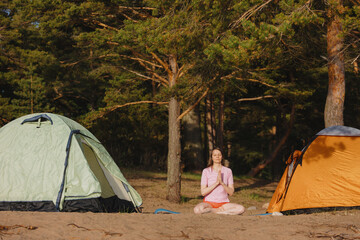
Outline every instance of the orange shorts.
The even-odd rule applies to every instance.
[[[204,201],[202,202],[207,203],[211,205],[213,209],[214,208],[218,208],[224,205],[225,204],[229,203],[227,202],[223,202],[219,203],[215,202]]]

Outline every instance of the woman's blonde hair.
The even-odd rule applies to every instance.
[[[213,161],[212,156],[214,151],[217,150],[222,154],[222,152],[220,148],[216,148],[212,149],[212,150],[210,154],[210,157],[209,158],[207,167],[209,167],[213,165]],[[223,166],[224,164],[224,159],[222,156],[221,163]]]

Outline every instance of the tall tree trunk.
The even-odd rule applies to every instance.
[[[169,115],[168,124],[169,130],[168,153],[167,192],[167,199],[171,202],[175,202],[179,203],[181,198],[181,173],[180,168],[181,154],[180,131],[180,120],[178,120],[180,113],[180,105],[178,101],[175,97],[171,97],[169,104]],[[169,77],[169,87],[172,88],[176,85],[176,78],[178,75],[178,68],[175,56],[169,56],[169,64],[172,72]]]
[[[335,0],[331,2],[330,1],[327,12],[329,20],[327,27],[327,40],[328,68],[329,82],[324,114],[325,126],[326,127],[337,125],[344,125],[343,117],[345,94],[345,73],[343,49],[343,39],[341,36],[342,30],[342,26],[340,17],[338,13],[341,11],[342,5],[341,0]]]
[[[217,134],[217,144],[219,148],[220,148],[223,153],[224,151],[224,109],[225,101],[224,92],[221,96],[219,110],[219,116],[218,118],[219,122]]]
[[[214,119],[213,114],[213,106],[212,97],[211,95],[206,98],[206,129],[208,144],[208,158],[210,157],[210,153],[214,147],[215,145],[214,122],[213,124]]]
[[[227,155],[227,160],[230,161],[231,161],[232,146],[232,144],[230,140],[228,140],[227,145],[227,153],[226,157]]]
[[[185,164],[187,169],[189,168],[193,170],[200,170],[204,167],[203,163],[204,163],[202,148],[202,144],[200,124],[200,117],[198,112],[198,108],[196,107],[186,115],[182,119],[183,126],[184,130],[183,136],[184,140],[183,145],[184,145],[183,150],[183,154],[182,152],[183,159],[186,159]]]
[[[30,109],[32,115],[34,112],[34,104],[33,89],[33,76],[31,73],[30,80]]]

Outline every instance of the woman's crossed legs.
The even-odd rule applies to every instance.
[[[194,213],[198,214],[214,212],[213,213],[221,214],[236,215],[238,215],[244,213],[245,209],[242,205],[233,203],[226,203],[221,206],[217,208],[215,208],[208,203],[206,202],[202,202],[195,206],[194,211]]]

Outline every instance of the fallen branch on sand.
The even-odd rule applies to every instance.
[[[344,233],[339,234],[335,234],[321,233],[310,233],[309,237],[312,238],[323,238],[330,239],[343,240],[347,240],[360,239],[360,236],[355,236],[347,234],[342,234]]]
[[[28,230],[34,230],[38,228],[39,227],[30,226],[16,225],[10,226],[6,226],[0,225],[0,237],[6,235],[6,234],[8,235],[13,234],[15,233],[5,232],[11,230],[18,228],[24,228]]]
[[[75,224],[71,223],[72,224],[68,224],[68,226],[72,226],[82,229],[89,231],[98,231],[102,232],[106,235],[114,236],[116,235],[121,236],[124,234],[120,233],[115,233],[106,231],[102,229],[90,229],[85,227],[79,226]]]

